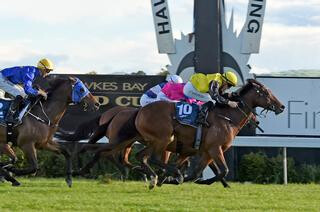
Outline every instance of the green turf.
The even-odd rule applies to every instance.
[[[112,181],[109,183],[102,183],[98,181],[90,180],[83,180],[75,179],[72,188],[68,188],[63,179],[43,179],[35,178],[25,179],[23,178],[19,180],[24,184],[19,187],[13,187],[8,183],[0,183],[0,211],[111,211],[228,211],[306,211],[320,211],[320,185],[310,184],[292,184],[287,186],[279,185],[267,185],[245,184],[231,183],[231,189],[224,189],[221,184],[206,186],[187,183],[179,186],[165,185],[159,188],[149,191],[145,183],[141,182],[126,182]]]

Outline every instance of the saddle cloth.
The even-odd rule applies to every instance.
[[[194,103],[190,104],[186,102],[179,102],[175,104],[176,112],[176,118],[179,123],[190,126],[196,128],[198,127],[197,121],[199,109],[199,107],[198,105]]]
[[[1,125],[6,126],[6,116],[10,107],[11,104],[13,100],[4,99],[0,99],[0,123]],[[28,108],[30,104],[26,104],[26,106],[21,109],[19,113],[19,120],[21,120],[25,113],[26,113],[27,109]]]

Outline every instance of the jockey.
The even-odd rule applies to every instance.
[[[228,105],[233,108],[236,108],[238,105],[238,103],[234,101],[231,101],[221,96],[225,91],[227,89],[233,86],[237,86],[237,77],[234,73],[230,71],[226,71],[225,73],[221,74],[220,73],[210,74],[197,73],[191,76],[190,80],[186,84],[183,91],[186,96],[190,98],[194,98],[207,104],[203,104],[199,114],[198,122],[207,125],[206,118],[207,112],[211,103],[215,104],[217,102],[221,104]]]
[[[37,95],[43,96],[45,100],[47,97],[47,93],[41,89],[34,89],[32,86],[33,82],[37,76],[46,77],[53,69],[53,63],[49,59],[45,58],[38,61],[37,67],[31,66],[12,67],[1,70],[0,75],[0,89],[10,94],[15,98],[11,104],[6,118],[8,122],[13,122],[13,123],[17,121],[15,116],[18,111],[19,106],[22,101],[27,95],[34,96],[39,96]]]
[[[188,98],[188,97],[184,95],[183,90],[186,83],[177,83],[170,82],[166,83],[159,93],[157,98],[159,102],[160,101],[165,101],[174,102],[185,101],[190,104],[195,103],[199,105],[201,105],[203,102],[197,100],[193,98]]]
[[[143,106],[144,106],[153,102],[158,101],[160,100],[157,98],[159,93],[164,86],[169,82],[176,83],[183,83],[183,81],[181,77],[177,75],[167,75],[166,80],[163,82],[153,87],[148,90],[141,96],[140,101],[140,105]]]

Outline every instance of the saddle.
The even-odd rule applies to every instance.
[[[194,146],[195,149],[199,149],[201,144],[202,136],[202,129],[203,125],[207,127],[209,126],[209,125],[206,120],[208,112],[211,108],[212,107],[212,103],[210,102],[203,105],[202,105],[200,109],[199,105],[195,104],[194,103],[190,104],[186,102],[180,102],[176,103],[176,113],[175,117],[177,121],[181,124],[190,126],[196,128],[196,133],[195,137]]]

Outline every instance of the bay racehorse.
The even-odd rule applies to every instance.
[[[49,87],[47,100],[39,100],[25,115],[22,120],[22,124],[14,128],[14,133],[16,136],[16,141],[17,145],[23,152],[28,162],[29,166],[21,169],[13,166],[8,167],[5,169],[18,176],[30,174],[35,174],[38,168],[36,149],[45,149],[59,154],[63,154],[66,160],[66,166],[67,170],[66,182],[70,187],[72,184],[72,166],[71,155],[67,148],[53,140],[53,136],[57,129],[59,122],[63,116],[67,108],[71,104],[81,104],[85,110],[89,108],[90,110],[95,111],[99,109],[99,104],[97,101],[85,86],[79,79],[71,77],[58,77],[52,76],[48,79]],[[0,145],[6,145],[6,129],[4,126],[0,126]]]
[[[237,90],[239,104],[239,108],[234,108],[219,106],[214,107],[209,113],[207,119],[211,127],[203,129],[202,142],[199,150],[193,148],[195,133],[195,129],[188,126],[182,125],[175,120],[175,104],[167,102],[157,102],[146,106],[140,109],[121,129],[113,142],[99,149],[89,163],[81,169],[80,173],[87,173],[101,154],[111,154],[121,150],[133,142],[132,140],[138,133],[146,143],[147,146],[140,156],[143,161],[142,167],[149,171],[154,180],[151,181],[150,188],[153,188],[157,183],[158,176],[149,164],[149,162],[180,177],[179,172],[161,161],[162,154],[166,150],[177,152],[179,147],[179,152],[181,157],[186,157],[197,154],[200,156],[200,160],[192,175],[186,178],[186,180],[197,180],[205,167],[211,162],[215,162],[218,174],[213,178],[199,183],[209,184],[218,180],[219,181],[228,174],[228,168],[224,157],[224,153],[231,145],[233,140],[240,130],[247,122],[252,115],[255,108],[258,107],[273,111],[276,115],[284,111],[284,106],[272,93],[269,89],[256,80],[251,79],[243,86]]]

